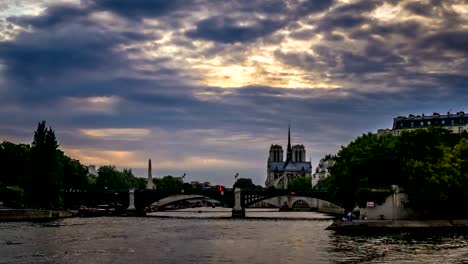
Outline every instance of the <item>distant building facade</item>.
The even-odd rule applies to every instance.
[[[306,151],[304,145],[297,145],[291,146],[290,127],[288,130],[288,143],[286,157],[285,161],[283,158],[283,150],[281,145],[271,145],[267,165],[267,178],[265,184],[266,188],[273,187],[279,189],[288,189],[288,182],[296,177],[303,176],[311,176],[311,162],[306,160]]]
[[[94,176],[96,176],[97,178],[98,174],[96,168],[96,166],[94,165],[88,165],[87,167],[86,165],[88,172],[88,174]]]
[[[312,187],[316,186],[318,182],[328,177],[330,174],[329,168],[335,163],[334,156],[330,155],[326,155],[325,157],[321,159],[313,175],[312,180]]]
[[[428,116],[424,115],[419,115],[399,116],[394,119],[393,125],[392,129],[379,129],[377,132],[378,135],[391,134],[396,136],[400,135],[402,131],[425,128],[432,127],[439,127],[444,128],[450,130],[454,133],[463,133],[464,131],[468,131],[468,115],[462,111],[455,114],[449,112],[445,115],[441,115],[438,113],[434,113]]]

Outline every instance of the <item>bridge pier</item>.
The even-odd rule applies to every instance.
[[[135,191],[134,189],[130,189],[129,192],[129,205],[127,209],[128,210],[133,210],[137,209],[135,207],[135,201],[134,203],[135,199],[134,200],[135,196]]]
[[[235,218],[244,218],[245,216],[245,208],[241,205],[243,205],[242,200],[242,192],[240,188],[235,188],[234,194],[235,198],[235,203],[234,207],[232,211],[232,217]]]

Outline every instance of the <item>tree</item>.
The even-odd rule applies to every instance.
[[[181,179],[182,178],[177,178],[169,175],[162,178],[157,178],[153,179],[153,182],[158,190],[166,190],[179,191],[183,189],[184,189],[184,185]]]
[[[55,136],[55,132],[50,128],[46,128],[46,121],[38,122],[37,130],[35,131],[31,149],[32,169],[27,190],[28,200],[29,204],[34,207],[49,208],[56,208],[60,206],[60,188],[62,185],[62,180],[60,176],[61,167],[58,161],[56,152],[59,146]]]
[[[30,174],[31,162],[31,153],[29,145],[21,144],[16,144],[6,141],[0,144],[0,167],[2,168],[2,172],[0,174],[0,181],[6,186],[24,186],[27,182]]]
[[[294,178],[290,181],[288,183],[288,189],[301,190],[307,190],[312,189],[312,181],[310,176],[300,176]]]
[[[389,135],[379,136],[369,133],[361,136],[339,151],[336,157],[336,162],[330,169],[331,177],[321,186],[328,185],[328,190],[337,202],[349,210],[354,208],[363,189],[374,188],[385,188],[393,184],[398,184],[400,180],[400,173],[395,149],[396,137]]]
[[[86,167],[80,163],[80,161],[72,159],[64,154],[61,150],[57,150],[57,155],[62,165],[63,180],[63,184],[62,188],[65,190],[87,190],[89,187],[88,175],[88,171]]]
[[[109,165],[107,166],[101,166],[98,170],[98,177],[96,180],[96,188],[99,190],[132,189],[132,188],[139,189],[146,189],[146,180],[142,178],[138,178],[134,176],[131,169],[123,169],[122,171],[118,171],[114,166]]]
[[[254,184],[250,178],[240,178],[234,183],[233,188],[236,189],[234,188],[248,189],[257,188],[261,188],[263,187]]]
[[[401,168],[405,177],[402,185],[408,194],[410,205],[413,209],[417,210],[422,216],[435,217],[442,215],[458,215],[460,211],[468,201],[468,176],[465,169],[467,160],[466,150],[468,145],[464,135],[454,134],[447,130],[439,129],[428,129],[424,130],[419,130],[409,133],[403,133],[399,139],[398,148]]]
[[[468,134],[453,134],[448,130],[437,128],[430,128],[403,132],[398,138],[390,135],[380,136],[369,134],[361,136],[340,150],[336,158],[336,163],[330,168],[331,176],[319,184],[318,188],[327,189],[335,200],[348,209],[353,209],[355,205],[376,194],[371,189],[385,189],[390,190],[390,185],[400,185],[408,195],[410,206],[423,216],[433,217],[451,215],[456,217],[468,201]],[[386,195],[390,194],[385,192],[379,192]]]
[[[97,188],[100,190],[115,189],[124,189],[128,188],[128,184],[127,184],[119,171],[114,166],[108,165],[110,166],[101,166],[98,170],[98,177],[96,182]]]

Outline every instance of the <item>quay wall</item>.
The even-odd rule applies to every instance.
[[[62,218],[72,217],[72,213],[67,211],[55,211],[45,210],[23,209],[0,209],[0,222],[13,221],[41,221],[52,220]]]
[[[459,219],[457,220],[425,220],[421,221],[415,220],[398,220],[394,221],[390,220],[365,220],[343,221],[335,221],[326,229],[330,230],[341,231],[363,230],[376,229],[387,230],[410,229],[433,228],[468,228],[468,219]]]

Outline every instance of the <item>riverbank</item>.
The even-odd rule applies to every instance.
[[[0,222],[26,221],[46,221],[64,218],[72,217],[73,215],[70,211],[56,211],[46,210],[24,209],[0,209]]]
[[[419,221],[415,220],[367,220],[343,221],[334,221],[330,226],[326,228],[327,230],[342,231],[378,230],[389,230],[412,229],[422,229],[429,228],[433,229],[438,228],[442,229],[453,228],[468,228],[468,219],[461,219],[457,220],[423,220]]]

